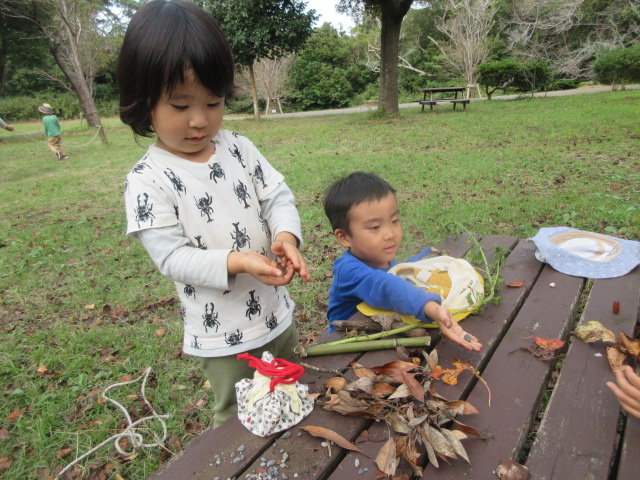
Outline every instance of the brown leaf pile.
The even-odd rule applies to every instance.
[[[623,369],[626,361],[630,357],[638,363],[640,360],[640,340],[631,339],[624,334],[624,332],[620,332],[620,337],[618,340],[614,333],[606,328],[599,321],[590,321],[585,325],[579,327],[571,334],[577,337],[588,343],[592,343],[600,341],[607,344],[606,351],[608,361],[613,372]]]
[[[475,407],[463,400],[448,401],[435,393],[432,373],[437,366],[437,354],[435,350],[426,357],[426,365],[422,366],[409,362],[398,360],[370,369],[352,362],[353,370],[358,378],[350,383],[338,376],[325,382],[327,389],[323,408],[347,415],[355,415],[386,422],[398,435],[388,440],[378,452],[375,461],[380,471],[389,476],[395,475],[401,458],[406,459],[416,476],[421,476],[423,469],[420,464],[421,450],[426,453],[430,462],[438,468],[439,459],[446,461],[460,457],[470,462],[461,441],[468,435],[482,436],[477,430],[459,421],[456,415],[478,413]]]

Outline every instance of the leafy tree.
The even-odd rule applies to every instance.
[[[354,95],[363,91],[366,86],[375,80],[375,75],[362,64],[357,64],[358,46],[358,40],[338,31],[330,23],[324,23],[322,27],[316,29],[296,59],[291,71],[290,81],[294,92],[294,99],[297,105],[303,108],[335,108],[347,106]]]
[[[478,72],[479,76],[478,80],[479,84],[485,87],[485,91],[490,101],[493,94],[499,89],[504,91],[511,85],[520,83],[518,80],[521,75],[522,69],[521,65],[517,61],[506,59],[504,60],[487,62],[478,66]]]
[[[620,84],[624,89],[624,85],[635,82],[640,82],[640,45],[635,45],[626,48],[622,48],[611,50],[599,55],[594,65],[594,71],[596,80],[604,84],[615,86]]]
[[[255,118],[260,118],[258,98],[253,67],[255,60],[264,58],[275,59],[294,52],[301,48],[312,33],[312,26],[317,17],[314,10],[305,13],[306,3],[298,0],[283,1],[277,0],[202,0],[201,4],[216,17],[227,37],[237,63],[248,68],[251,84]]]

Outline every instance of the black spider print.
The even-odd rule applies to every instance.
[[[240,203],[244,202],[244,209],[251,207],[247,202],[247,198],[252,198],[248,192],[247,187],[240,180],[238,185],[234,185],[233,189]]]
[[[265,182],[264,173],[261,166],[260,162],[258,161],[256,166],[254,170],[254,174],[255,178],[261,182],[263,188],[267,188],[267,184]]]
[[[261,306],[259,303],[260,298],[255,296],[255,290],[249,291],[250,299],[245,303],[248,307],[245,314],[249,319],[250,321],[252,320],[251,315],[260,315],[261,311]]]
[[[186,186],[182,183],[181,179],[177,176],[175,174],[170,168],[166,168],[164,172],[171,182],[175,190],[178,194],[179,197],[181,193],[186,193]]]
[[[258,214],[259,220],[261,224],[263,230],[268,238],[270,237],[270,233],[268,225],[266,220],[264,217],[263,212],[259,209]]]
[[[198,343],[198,337],[196,336],[194,336],[192,340],[191,347],[195,349],[201,349],[202,347],[200,343]]]
[[[153,225],[153,221],[155,217],[153,213],[152,214],[153,205],[148,202],[149,197],[147,193],[142,193],[137,196],[137,205],[134,209],[135,215],[135,219],[138,225],[138,228],[140,228],[140,222],[145,223],[149,221],[151,226]]]
[[[276,296],[279,298],[280,298],[279,289],[279,287],[278,286],[274,286]]]
[[[264,246],[262,246],[261,250],[261,254],[268,257],[268,254]]]
[[[239,134],[235,132],[231,132],[232,136],[236,137],[234,138],[239,138],[240,136]]]
[[[231,236],[234,241],[233,248],[237,251],[246,246],[250,247],[250,237],[246,233],[246,227],[240,230],[239,226],[239,222],[235,223],[232,223],[236,231],[231,232]]]
[[[181,313],[183,320],[183,322],[186,326],[187,321],[186,314],[187,316],[187,311],[183,304],[181,307]]]
[[[195,236],[195,239],[197,243],[195,246],[197,247],[195,248],[199,248],[203,250],[207,250],[207,245],[203,242],[201,242],[201,236]]]
[[[290,307],[289,299],[287,295],[284,295],[284,299],[286,308],[289,309]]]
[[[201,217],[208,216],[207,224],[212,222],[215,220],[210,216],[215,212],[211,206],[212,202],[212,197],[207,193],[205,193],[205,196],[198,199],[194,197],[195,202],[197,207],[201,213]]]
[[[247,168],[244,162],[244,159],[242,154],[238,148],[235,144],[234,145],[233,149],[229,149],[230,152],[233,157],[237,159],[243,168]]]
[[[236,333],[231,333],[227,335],[227,333],[225,333],[225,342],[230,346],[234,346],[239,344],[242,343],[243,334],[237,329]]]
[[[231,290],[225,290],[223,293],[223,295],[227,295],[227,294],[231,293]]]
[[[142,160],[135,165],[131,171],[131,173],[134,173],[139,174],[146,168],[151,168],[148,164],[143,161],[148,157],[145,156]]]
[[[275,316],[273,312],[269,315],[265,321],[266,326],[271,330],[275,329],[278,325],[277,317]]]
[[[211,301],[210,303],[205,304],[205,313],[201,316],[204,320],[203,324],[205,328],[205,332],[208,332],[208,328],[215,328],[216,333],[220,324],[217,319],[219,314],[214,312],[214,305]]]
[[[211,170],[210,175],[210,179],[215,181],[213,182],[217,183],[217,178],[222,178],[226,179],[225,173],[223,169],[222,168],[220,163],[216,162],[208,166]]]
[[[174,209],[176,217],[177,218],[179,219],[179,208],[176,204],[174,207]]]
[[[196,288],[191,285],[185,285],[184,290],[183,290],[186,296],[189,297],[193,296],[194,299],[196,299]]]

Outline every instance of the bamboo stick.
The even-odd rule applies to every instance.
[[[367,351],[372,351],[397,348],[397,346],[410,347],[420,347],[429,346],[431,342],[431,336],[419,337],[392,339],[387,339],[338,344],[333,343],[329,344],[324,344],[308,347],[298,347],[295,351],[303,357],[326,355]]]

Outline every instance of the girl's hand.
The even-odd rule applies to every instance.
[[[626,366],[623,370],[615,372],[617,384],[611,382],[607,382],[607,386],[611,389],[623,408],[630,414],[640,419],[640,376],[634,373],[630,366]]]
[[[469,350],[476,351],[480,351],[483,347],[476,337],[463,330],[459,323],[455,321],[447,308],[432,301],[425,304],[425,312],[428,317],[436,321],[444,337]]]
[[[287,269],[287,271],[291,270],[298,273],[301,279],[306,282],[311,279],[306,261],[297,247],[297,240],[293,235],[286,233],[280,233],[271,247],[272,252],[281,260],[281,265]],[[282,238],[286,235],[292,238],[295,244]]]
[[[275,286],[283,286],[289,284],[294,274],[294,269],[287,269],[286,273],[282,271],[278,267],[278,263],[261,254],[254,252],[245,253],[241,252],[231,252],[227,262],[229,274],[233,275],[241,273],[247,273],[266,285]]]

